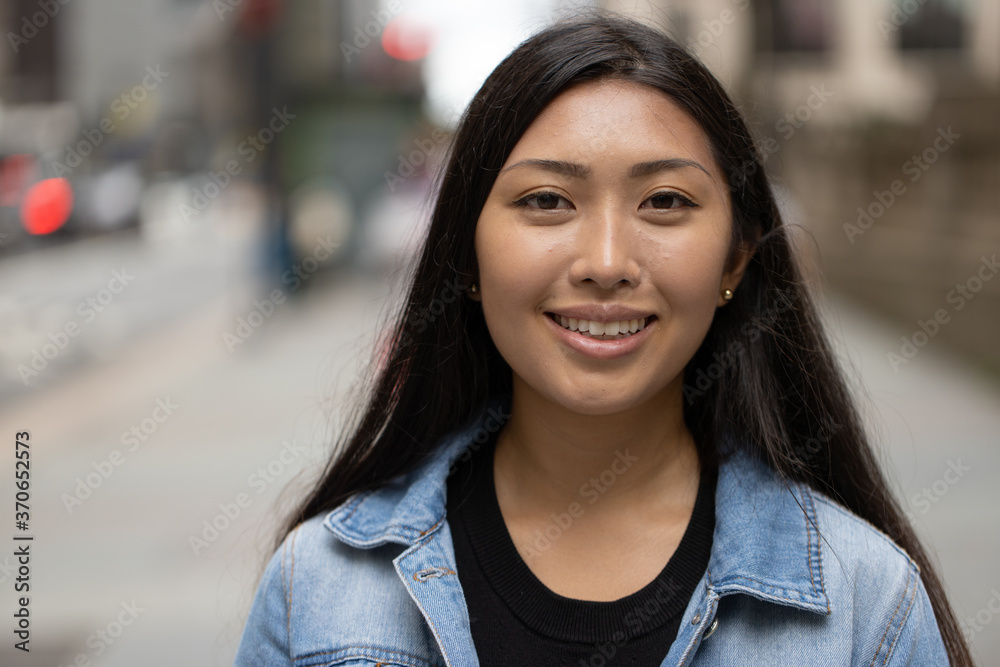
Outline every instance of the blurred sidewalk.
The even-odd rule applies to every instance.
[[[33,652],[37,664],[68,665],[81,653],[96,665],[113,667],[230,665],[247,610],[274,536],[273,507],[280,491],[303,467],[313,475],[325,462],[327,443],[357,374],[367,361],[387,287],[343,272],[323,277],[324,283],[286,303],[231,353],[222,338],[236,327],[236,317],[219,297],[191,311],[171,325],[123,347],[114,362],[76,369],[40,393],[24,394],[0,407],[2,433],[31,429],[33,446]],[[943,574],[960,614],[973,617],[989,604],[992,588],[1000,589],[1000,536],[993,513],[1000,502],[1000,490],[994,481],[999,457],[1000,391],[931,343],[896,375],[885,358],[902,333],[835,299],[832,304],[834,336],[861,374],[883,423],[886,458],[905,498],[946,485],[929,506],[907,501],[918,527],[941,559]],[[1000,665],[1000,621],[993,621],[973,637],[983,665]],[[114,627],[124,605],[141,609],[130,626]],[[945,482],[950,460],[972,468],[953,483]],[[80,503],[66,502],[89,478],[98,484]],[[9,498],[12,457],[4,457],[2,494]],[[22,657],[0,652],[0,665],[29,665]],[[113,449],[125,459],[104,478]],[[135,445],[129,435],[136,426],[145,438]],[[98,631],[114,641],[103,644]]]
[[[0,402],[6,403],[18,395],[36,393],[56,384],[61,374],[115,359],[121,348],[176,323],[194,311],[227,295],[233,302],[254,287],[253,251],[259,241],[251,235],[236,236],[207,227],[191,227],[172,238],[151,238],[135,228],[80,240],[0,259]]]
[[[375,325],[387,289],[349,274],[315,275],[327,285],[298,292],[230,352],[222,335],[236,331],[238,318],[249,314],[234,311],[229,294],[220,294],[168,325],[119,349],[114,360],[68,370],[41,391],[23,393],[0,406],[0,428],[4,434],[29,429],[32,437],[33,628],[31,661],[0,648],[0,665],[69,664],[81,654],[100,666],[230,665],[248,605],[275,533],[270,510],[279,492],[304,465],[311,473],[323,465],[330,418],[334,420],[360,364],[370,353],[363,340]],[[4,497],[13,493],[13,456],[2,460]],[[142,609],[128,627],[115,626],[122,604]],[[206,539],[205,521],[220,527],[203,549],[190,538]],[[109,646],[97,632],[120,633]],[[5,594],[5,609],[14,602]]]
[[[1000,502],[1000,488],[996,483],[1000,462],[1000,385],[933,339],[896,372],[887,357],[890,352],[899,354],[902,336],[911,336],[916,326],[906,327],[884,321],[836,296],[826,305],[824,316],[835,347],[846,362],[849,374],[862,381],[865,388],[857,389],[868,424],[891,480],[919,535],[936,561],[959,620],[970,635],[980,666],[1000,666],[1000,615],[994,611],[1000,603],[1000,524],[995,515]]]

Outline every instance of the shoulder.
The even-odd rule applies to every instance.
[[[874,664],[905,664],[948,665],[947,659],[935,616],[918,566],[910,556],[887,535],[825,494],[809,489],[808,494],[815,509],[822,572],[831,602],[831,612],[840,615],[843,626],[849,620],[853,636],[866,639],[862,646],[867,652],[862,658]]]
[[[788,583],[807,580],[818,589],[842,576],[855,582],[870,577],[902,581],[920,574],[917,565],[890,537],[825,494],[803,483],[782,477],[765,463],[746,454],[733,456],[720,472],[717,505],[718,520],[740,540],[726,540],[734,549],[746,544],[747,556],[753,556],[762,570],[784,576]],[[792,562],[772,560],[784,556],[814,560],[805,568]],[[765,531],[768,537],[763,539],[753,533]]]
[[[330,613],[330,600],[340,600],[345,596],[361,596],[366,599],[373,595],[398,588],[398,579],[392,560],[404,550],[399,544],[389,544],[368,548],[359,548],[345,543],[327,527],[328,513],[312,517],[292,530],[272,556],[260,584],[283,592],[285,606],[293,616],[300,613],[304,619],[313,613]]]
[[[824,560],[828,570],[835,568],[853,573],[855,577],[864,576],[890,577],[894,580],[904,580],[919,575],[919,568],[912,558],[886,534],[827,495],[813,489],[804,489],[804,496],[809,500],[816,520],[821,550],[828,551]]]
[[[399,639],[395,635],[406,628],[419,629],[422,624],[419,609],[413,604],[395,571],[393,559],[404,550],[400,545],[390,544],[364,549],[345,544],[325,525],[329,513],[310,518],[291,531],[271,557],[259,584],[238,650],[235,665],[297,665],[303,658],[333,660],[351,657],[370,645],[392,646]],[[382,617],[386,609],[392,610],[394,624],[386,624]],[[382,657],[386,664],[397,664],[388,653]],[[428,644],[426,651],[429,665],[433,654]],[[416,644],[426,645],[421,635]],[[417,639],[410,630],[410,640]]]
[[[768,634],[776,643],[810,650],[813,656],[851,656],[850,665],[947,664],[940,632],[916,562],[887,535],[826,495],[802,483],[784,479],[763,462],[744,456],[735,458],[720,471],[720,486],[717,495],[717,553],[713,552],[715,584],[721,595],[743,592],[726,603],[733,611],[720,621],[720,630],[726,620],[737,634],[752,632]]]

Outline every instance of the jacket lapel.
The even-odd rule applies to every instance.
[[[465,598],[459,582],[450,528],[445,520],[447,478],[452,466],[468,448],[475,446],[479,431],[501,428],[508,403],[498,398],[487,402],[469,425],[444,438],[438,451],[414,471],[399,477],[376,490],[358,494],[328,515],[324,523],[329,530],[345,543],[361,549],[371,549],[391,542],[409,547],[392,561],[396,571],[407,591],[420,610],[438,644],[447,665],[454,667],[478,667]]]
[[[716,503],[716,527],[708,570],[710,586],[721,596],[739,591],[765,600],[827,615],[831,612],[829,598],[824,588],[821,557],[822,549],[812,491],[800,483],[780,479],[769,467],[739,450],[720,466]]]

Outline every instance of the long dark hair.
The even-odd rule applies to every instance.
[[[732,204],[732,259],[742,241],[756,249],[732,302],[718,310],[703,343],[684,371],[684,415],[705,463],[717,462],[726,455],[725,442],[746,448],[787,480],[798,480],[824,492],[892,538],[918,565],[953,665],[973,664],[935,569],[888,488],[804,284],[753,139],[744,118],[715,78],[678,43],[656,30],[623,17],[597,12],[547,28],[521,44],[491,74],[464,113],[442,176],[427,235],[408,293],[384,346],[384,355],[369,377],[370,386],[318,483],[282,527],[279,542],[301,521],[334,508],[356,492],[378,487],[397,475],[412,470],[433,452],[442,437],[467,422],[490,395],[511,395],[511,370],[494,346],[479,303],[462,295],[477,274],[474,240],[476,223],[498,172],[531,122],[558,94],[579,83],[612,77],[657,88],[693,117],[707,134],[715,159],[728,180]]]

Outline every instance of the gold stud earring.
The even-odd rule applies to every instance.
[[[468,292],[473,295],[477,294],[478,293],[478,289],[476,284],[474,283],[468,288]]]
[[[729,289],[725,289],[722,293],[722,297],[726,302],[730,301],[733,297],[733,291]]]

